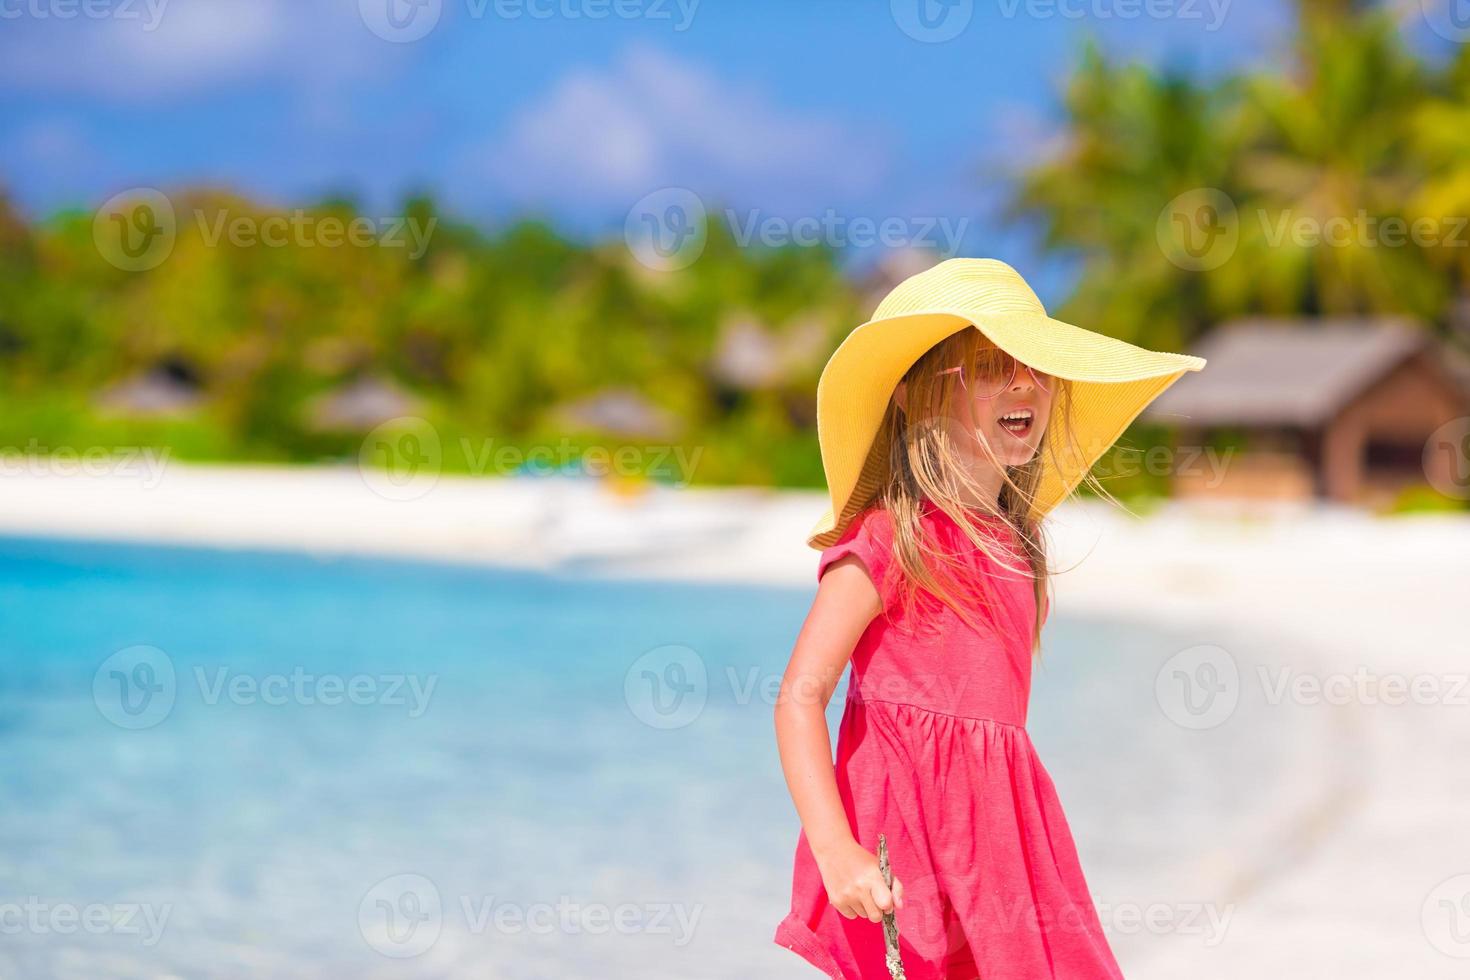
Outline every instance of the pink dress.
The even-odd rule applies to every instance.
[[[1059,800],[1025,730],[1032,660],[1033,583],[984,556],[944,512],[926,503],[922,518],[925,534],[948,553],[965,553],[968,569],[989,576],[989,606],[974,602],[978,631],[928,595],[910,618],[902,612],[889,516],[881,508],[868,509],[820,559],[817,577],[843,555],[859,557],[878,587],[890,615],[875,618],[857,644],[835,759],[837,781],[851,827],[859,844],[876,853],[879,832],[887,837],[893,871],[904,887],[905,907],[896,914],[907,980],[1008,980],[1121,978],[1119,969],[1103,934]],[[791,910],[774,937],[832,978],[887,978],[882,927],[864,919],[846,920],[830,904],[804,833],[797,846]],[[1014,533],[1001,522],[987,522],[982,530],[1016,555]]]

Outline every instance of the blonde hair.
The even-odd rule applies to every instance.
[[[1021,466],[1003,466],[983,439],[975,440],[1004,478],[997,500],[992,504],[972,476],[957,447],[960,438],[972,439],[948,424],[955,398],[966,398],[958,376],[948,370],[957,364],[969,365],[995,346],[978,329],[966,328],[932,346],[904,375],[907,410],[891,399],[883,423],[888,432],[888,478],[877,495],[893,526],[893,554],[903,582],[901,594],[905,610],[912,612],[922,591],[953,609],[965,621],[975,626],[971,612],[957,595],[979,595],[982,605],[989,606],[993,584],[987,576],[977,582],[964,578],[964,555],[944,553],[923,536],[920,517],[925,499],[951,518],[972,544],[1006,574],[1024,576],[1033,582],[1036,610],[1032,636],[1032,650],[1038,650],[1049,581],[1049,567],[1042,526],[1032,507],[1047,455],[1071,438],[1070,384],[1056,378],[1052,415],[1037,453]],[[1014,530],[1021,547],[1020,562],[982,530],[973,513],[1000,520]],[[984,501],[976,506],[962,503],[966,499]]]

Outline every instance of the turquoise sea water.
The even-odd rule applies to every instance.
[[[807,967],[769,941],[786,904],[796,825],[779,773],[771,732],[770,696],[810,596],[807,590],[633,582],[364,560],[0,539],[0,979],[136,977],[665,977],[810,976]],[[1259,723],[1184,734],[1154,706],[1154,675],[1169,654],[1200,637],[1173,637],[1116,624],[1058,621],[1036,681],[1031,731],[1068,808],[1095,892],[1131,897],[1149,873],[1232,831],[1229,804],[1241,784],[1270,778],[1275,759]]]

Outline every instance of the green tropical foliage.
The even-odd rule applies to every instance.
[[[535,220],[487,231],[454,221],[426,197],[404,201],[399,213],[429,234],[424,248],[237,241],[218,229],[291,216],[218,189],[181,189],[169,195],[179,226],[168,258],[139,272],[119,267],[97,240],[97,214],[77,210],[30,222],[0,197],[0,447],[41,452],[57,447],[163,445],[183,459],[295,462],[354,458],[373,415],[350,410],[354,388],[430,421],[443,441],[446,468],[483,472],[483,447],[572,445],[571,462],[581,448],[657,444],[699,454],[696,481],[818,485],[821,478],[814,428],[814,386],[824,357],[873,302],[869,290],[830,248],[741,248],[731,230],[713,222],[702,256],[680,272],[663,272],[641,265],[622,241],[578,242]],[[1244,314],[1408,313],[1443,331],[1470,290],[1470,232],[1452,216],[1470,215],[1470,47],[1443,64],[1413,53],[1389,15],[1370,5],[1304,2],[1290,57],[1276,69],[1209,80],[1117,61],[1088,45],[1059,99],[1062,126],[1055,150],[1014,174],[1012,217],[1040,229],[1045,249],[1076,265],[1076,287],[1059,315],[1152,348],[1183,349],[1212,324]],[[1193,268],[1167,247],[1173,201],[1206,189],[1224,203],[1235,235],[1225,257]],[[357,218],[351,202],[327,200],[301,210],[310,223]],[[1295,234],[1299,222],[1323,230],[1337,219],[1349,222],[1346,239],[1327,243]],[[1389,218],[1436,232],[1392,244],[1381,230]],[[1362,238],[1360,214],[1377,223]]]
[[[1410,50],[1390,12],[1359,3],[1302,3],[1298,33],[1280,69],[1202,82],[1183,74],[1112,63],[1090,47],[1063,95],[1064,126],[1058,152],[1018,175],[1014,217],[1038,224],[1050,249],[1077,258],[1081,276],[1065,312],[1127,339],[1174,347],[1224,319],[1250,314],[1299,315],[1406,313],[1443,327],[1452,302],[1466,291],[1470,234],[1456,216],[1470,215],[1470,58],[1463,47],[1451,65],[1434,64]],[[1159,241],[1172,201],[1208,190],[1221,205],[1209,217],[1232,226],[1238,239],[1196,268],[1180,264]]]
[[[714,227],[698,264],[683,273],[663,273],[641,266],[622,243],[577,245],[543,224],[524,222],[490,235],[440,218],[429,200],[408,201],[402,213],[435,230],[421,256],[399,247],[236,244],[210,233],[221,217],[259,227],[272,213],[247,200],[208,191],[169,195],[178,220],[173,251],[153,269],[128,272],[109,263],[94,238],[92,214],[64,213],[33,227],[0,203],[0,444],[18,447],[166,444],[182,459],[308,461],[356,456],[363,432],[319,424],[312,406],[364,378],[400,394],[441,433],[448,467],[472,468],[484,446],[609,445],[608,433],[565,420],[559,409],[603,389],[629,391],[674,423],[664,433],[621,432],[617,443],[657,442],[701,453],[697,478],[722,482],[810,483],[821,478],[812,432],[812,393],[821,364],[820,355],[857,316],[852,288],[832,252],[796,247],[756,252],[739,248],[725,229]],[[722,382],[712,364],[721,330],[733,315],[748,317],[779,346],[783,333],[819,329],[809,355],[753,385]],[[160,376],[200,389],[197,404],[167,413],[109,408],[107,393],[130,380]],[[305,211],[311,220],[355,217],[345,205],[330,202]]]

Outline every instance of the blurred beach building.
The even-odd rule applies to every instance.
[[[1366,319],[1292,320],[1254,319],[1225,324],[1208,334],[1194,352],[1208,359],[1208,370],[1184,378],[1151,405],[1145,419],[1175,427],[1179,446],[1233,446],[1239,450],[1219,485],[1204,486],[1202,479],[1182,471],[1174,476],[1174,488],[1182,495],[1209,494],[1232,497],[1276,499],[1322,499],[1343,503],[1378,504],[1391,501],[1408,488],[1452,476],[1431,471],[1455,465],[1453,459],[1424,452],[1430,437],[1443,426],[1470,413],[1470,391],[1461,372],[1450,365],[1455,352],[1412,321],[1394,318]]]
[[[387,377],[361,376],[337,386],[312,400],[307,407],[308,423],[317,431],[364,432],[402,417],[414,415],[422,411],[422,402],[401,385]]]
[[[201,404],[203,385],[198,372],[189,362],[179,358],[164,358],[151,368],[123,379],[102,389],[95,398],[96,407],[105,414],[141,417],[172,416],[192,412]]]

